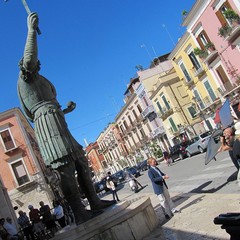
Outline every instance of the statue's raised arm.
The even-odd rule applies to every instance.
[[[30,13],[32,14],[28,15],[27,21],[28,31],[27,38],[24,51],[24,55],[22,64],[23,70],[24,68],[27,72],[32,73],[37,70],[38,72],[38,55],[37,38],[37,34],[36,30],[38,26],[39,20],[37,13]]]

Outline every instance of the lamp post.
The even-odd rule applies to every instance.
[[[199,114],[202,119],[204,123],[206,124],[206,119],[204,114],[203,111],[202,111],[200,106],[199,105],[198,101],[196,97],[192,97],[192,101],[193,99],[195,106],[196,104],[197,109],[199,112]],[[205,124],[204,126],[205,129]]]

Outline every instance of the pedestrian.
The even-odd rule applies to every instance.
[[[63,209],[58,200],[56,200],[53,202],[54,210],[53,214],[55,218],[61,227],[62,228],[64,228],[66,226],[66,222]]]
[[[165,161],[165,163],[168,165],[166,166],[171,166],[172,162],[172,159],[168,151],[164,150],[166,151],[163,151],[163,157]]]
[[[21,228],[23,232],[23,233],[27,240],[33,240],[35,239],[31,223],[30,223],[29,219],[26,214],[26,213],[21,210],[18,212],[19,216],[17,220],[17,221]]]
[[[10,235],[10,236],[16,238],[14,239],[19,239],[18,231],[15,225],[16,224],[13,224],[12,220],[9,216],[8,218],[7,216],[6,221],[4,225],[5,228]]]
[[[41,218],[40,212],[37,208],[36,210],[32,205],[29,205],[28,207],[30,211],[29,214],[29,218],[32,223],[33,229],[34,232],[38,235],[39,235],[43,234],[44,236],[44,227],[43,225],[40,216]]]
[[[155,158],[152,157],[148,159],[148,163],[150,167],[148,171],[148,175],[152,183],[154,192],[156,194],[160,201],[160,204],[162,208],[165,215],[166,219],[168,219],[173,216],[174,212],[175,213],[180,211],[175,208],[174,209],[174,205],[170,197],[170,194],[169,194],[167,185],[165,181],[165,180],[169,178],[169,176],[162,172],[157,166],[157,162]]]
[[[219,151],[227,151],[231,152],[232,159],[234,159],[237,163],[239,167],[240,167],[240,122],[236,122],[238,123],[235,123],[234,128],[231,132],[229,129],[230,128],[228,128],[223,131],[223,135],[221,138],[222,145],[221,146],[219,149]],[[237,180],[240,187],[240,168],[238,169]],[[234,134],[231,134],[233,130]]]
[[[50,231],[52,235],[53,236],[54,236],[57,230],[55,220],[54,222],[54,217],[48,204],[45,205],[43,201],[40,201],[39,203],[41,207],[40,207],[39,211],[41,216],[42,216],[42,220],[43,224],[47,227],[45,228]]]
[[[233,145],[235,137],[235,128],[231,127],[227,127],[227,128],[223,130],[223,134],[221,138],[220,137],[221,145],[218,151],[219,152],[224,151],[228,151],[229,153],[229,155],[234,165],[237,169],[238,172],[240,167],[240,166],[237,159],[236,158],[233,153]]]
[[[113,181],[113,178],[109,176],[107,176],[106,181],[106,186],[109,190],[110,189],[111,192],[113,196],[113,200],[118,201],[120,201],[118,197],[115,185]]]
[[[131,179],[134,180],[134,181],[142,190],[143,187],[139,181],[138,181],[134,175],[127,171],[126,172],[126,177],[129,182]]]

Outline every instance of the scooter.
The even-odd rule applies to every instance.
[[[136,193],[138,192],[138,186],[135,180],[134,179],[130,179],[129,181],[129,185],[132,191]]]

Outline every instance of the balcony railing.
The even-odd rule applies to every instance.
[[[172,108],[170,109],[165,109],[165,108],[161,111],[160,111],[157,113],[159,117],[163,120],[164,120],[172,114],[173,114],[173,109]]]
[[[164,127],[159,127],[155,129],[154,130],[151,134],[152,139],[153,138],[157,137],[157,136],[162,134],[166,132],[165,131]]]
[[[153,105],[149,105],[151,106],[147,106],[141,114],[143,118],[146,118],[150,113],[154,112],[154,108]]]
[[[197,77],[202,75],[205,71],[202,66],[198,69],[195,68],[195,66],[192,70],[194,77]]]
[[[239,44],[240,40],[240,25],[235,26],[233,29],[232,27],[232,31],[226,36],[225,40],[232,44],[232,45],[236,45],[235,46]]]

